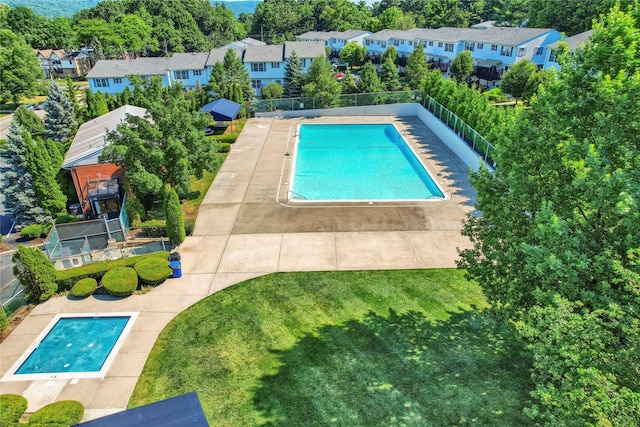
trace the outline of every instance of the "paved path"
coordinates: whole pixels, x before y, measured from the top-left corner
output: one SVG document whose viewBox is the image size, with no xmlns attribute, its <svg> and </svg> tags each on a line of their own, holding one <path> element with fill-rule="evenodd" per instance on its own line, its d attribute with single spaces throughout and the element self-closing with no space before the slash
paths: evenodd
<svg viewBox="0 0 640 427">
<path fill-rule="evenodd" d="M 58 313 L 80 313 L 139 312 L 139 316 L 105 377 L 97 379 L 49 379 L 38 381 L 0 381 L 0 393 L 16 393 L 27 397 L 30 412 L 56 400 L 71 399 L 83 402 L 86 420 L 125 409 L 148 355 L 160 332 L 178 313 L 210 294 L 247 279 L 279 271 L 428 268 L 435 267 L 454 267 L 458 248 L 469 244 L 460 234 L 461 221 L 465 213 L 472 211 L 473 192 L 468 183 L 468 168 L 416 117 L 330 117 L 303 120 L 307 122 L 395 123 L 409 142 L 422 157 L 432 175 L 436 177 L 448 196 L 446 201 L 407 204 L 381 203 L 359 203 L 340 206 L 292 204 L 286 200 L 291 159 L 286 153 L 293 150 L 290 139 L 301 119 L 250 119 L 201 204 L 194 233 L 180 246 L 184 276 L 180 279 L 171 279 L 146 294 L 119 299 L 96 295 L 80 301 L 60 296 L 36 307 L 33 311 L 0 346 L 0 375 L 4 376 Z"/>
</svg>

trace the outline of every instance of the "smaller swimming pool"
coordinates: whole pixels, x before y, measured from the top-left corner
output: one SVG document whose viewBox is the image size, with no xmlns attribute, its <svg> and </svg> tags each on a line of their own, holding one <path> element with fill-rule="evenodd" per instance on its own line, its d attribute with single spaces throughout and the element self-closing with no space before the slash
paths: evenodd
<svg viewBox="0 0 640 427">
<path fill-rule="evenodd" d="M 406 142 L 393 124 L 304 124 L 299 126 L 294 163 L 290 179 L 289 199 L 293 201 L 405 201 L 442 200 L 444 195 L 436 182 L 429 174 L 424 165 Z"/>
<path fill-rule="evenodd" d="M 120 345 L 131 328 L 137 313 L 113 313 L 113 314 L 89 316 L 85 314 L 58 315 L 18 361 L 15 368 L 10 371 L 11 377 L 7 380 L 27 380 L 61 378 L 82 378 L 103 376 L 114 358 Z"/>
</svg>

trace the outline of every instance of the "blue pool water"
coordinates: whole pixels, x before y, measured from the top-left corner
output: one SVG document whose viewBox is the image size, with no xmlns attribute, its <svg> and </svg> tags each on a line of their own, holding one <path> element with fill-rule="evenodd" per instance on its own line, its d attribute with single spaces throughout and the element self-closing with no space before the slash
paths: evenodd
<svg viewBox="0 0 640 427">
<path fill-rule="evenodd" d="M 75 372 L 97 372 L 101 369 L 128 322 L 131 317 L 126 316 L 122 317 L 84 317 L 60 318 L 54 326 L 14 374 L 33 374 Z"/>
<path fill-rule="evenodd" d="M 300 126 L 295 165 L 292 181 L 291 200 L 372 200 L 424 200 L 444 197 L 441 191 L 393 125 L 389 124 L 309 124 Z"/>
</svg>

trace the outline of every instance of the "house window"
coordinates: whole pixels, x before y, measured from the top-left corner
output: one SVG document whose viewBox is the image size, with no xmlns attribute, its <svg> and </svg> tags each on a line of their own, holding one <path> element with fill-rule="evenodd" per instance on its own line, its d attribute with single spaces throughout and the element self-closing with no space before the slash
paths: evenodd
<svg viewBox="0 0 640 427">
<path fill-rule="evenodd" d="M 414 41 L 413 43 L 413 41 L 409 41 L 409 46 L 413 46 Z"/>
<path fill-rule="evenodd" d="M 543 48 L 541 47 L 535 47 L 534 50 L 533 56 L 534 54 L 534 56 L 538 55 L 542 55 L 543 51 Z"/>
<path fill-rule="evenodd" d="M 501 49 L 500 55 L 509 57 L 512 56 L 513 48 L 514 47 L 508 46 L 502 46 Z"/>
<path fill-rule="evenodd" d="M 262 83 L 261 80 L 258 80 L 254 79 L 251 81 L 252 87 L 252 88 L 257 89 L 261 88 L 262 87 Z"/>
<path fill-rule="evenodd" d="M 525 47 L 522 47 L 518 48 L 517 56 L 520 57 L 524 56 L 526 53 L 526 49 Z"/>
<path fill-rule="evenodd" d="M 497 45 L 491 45 L 491 51 L 497 51 Z"/>
<path fill-rule="evenodd" d="M 470 51 L 474 51 L 475 47 L 475 43 L 473 43 L 465 42 L 465 50 Z"/>
<path fill-rule="evenodd" d="M 109 87 L 108 79 L 95 79 L 95 83 L 96 87 Z"/>
<path fill-rule="evenodd" d="M 446 45 L 445 43 L 445 52 L 453 52 L 453 47 L 455 46 L 451 43 L 447 43 Z"/>
<path fill-rule="evenodd" d="M 188 71 L 186 70 L 175 70 L 174 73 L 176 79 L 181 80 L 188 79 Z"/>
<path fill-rule="evenodd" d="M 441 48 L 443 47 L 443 43 L 442 42 L 438 42 L 438 47 Z"/>
<path fill-rule="evenodd" d="M 280 68 L 280 63 L 276 62 L 274 63 L 272 63 L 271 66 L 273 69 L 276 69 Z"/>
<path fill-rule="evenodd" d="M 368 46 L 370 45 L 370 40 L 365 40 L 365 45 Z"/>
<path fill-rule="evenodd" d="M 382 48 L 386 48 L 386 42 L 382 42 L 381 45 Z"/>
<path fill-rule="evenodd" d="M 252 63 L 252 72 L 264 72 L 265 70 L 265 63 Z"/>
<path fill-rule="evenodd" d="M 483 48 L 483 43 L 478 43 L 477 45 L 477 49 L 480 50 L 484 49 Z"/>
<path fill-rule="evenodd" d="M 400 44 L 400 40 L 396 39 L 394 39 L 393 44 L 394 42 L 394 46 L 399 46 Z"/>
<path fill-rule="evenodd" d="M 557 60 L 555 52 L 552 50 L 549 57 L 549 62 L 557 62 Z"/>
<path fill-rule="evenodd" d="M 432 47 L 433 45 L 433 41 L 428 41 L 428 46 Z"/>
<path fill-rule="evenodd" d="M 115 85 L 116 84 L 120 84 L 122 83 L 122 79 L 120 78 L 115 78 L 113 80 Z"/>
<path fill-rule="evenodd" d="M 193 70 L 194 77 L 195 76 L 201 76 L 201 70 Z"/>
</svg>

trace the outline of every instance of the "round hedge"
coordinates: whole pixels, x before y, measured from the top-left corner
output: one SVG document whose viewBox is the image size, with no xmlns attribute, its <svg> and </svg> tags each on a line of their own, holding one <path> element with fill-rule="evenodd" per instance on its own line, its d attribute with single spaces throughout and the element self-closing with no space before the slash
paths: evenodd
<svg viewBox="0 0 640 427">
<path fill-rule="evenodd" d="M 102 279 L 102 284 L 108 294 L 115 296 L 129 296 L 135 291 L 138 285 L 138 275 L 134 269 L 130 267 L 116 267 L 105 274 Z"/>
<path fill-rule="evenodd" d="M 71 400 L 65 400 L 52 403 L 41 408 L 32 414 L 29 419 L 29 424 L 58 425 L 73 425 L 80 422 L 84 414 L 84 407 L 80 402 Z"/>
<path fill-rule="evenodd" d="M 172 270 L 169 266 L 168 260 L 161 258 L 148 258 L 135 264 L 134 268 L 142 282 L 149 285 L 157 285 L 163 282 L 172 274 Z"/>
<path fill-rule="evenodd" d="M 0 396 L 0 426 L 7 426 L 16 424 L 24 412 L 27 408 L 27 401 L 23 396 L 12 394 L 4 394 Z"/>
<path fill-rule="evenodd" d="M 80 280 L 76 282 L 70 291 L 70 295 L 75 297 L 84 298 L 92 294 L 95 290 L 97 286 L 97 281 L 91 277 L 87 277 Z"/>
</svg>

